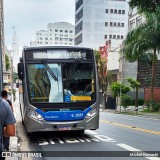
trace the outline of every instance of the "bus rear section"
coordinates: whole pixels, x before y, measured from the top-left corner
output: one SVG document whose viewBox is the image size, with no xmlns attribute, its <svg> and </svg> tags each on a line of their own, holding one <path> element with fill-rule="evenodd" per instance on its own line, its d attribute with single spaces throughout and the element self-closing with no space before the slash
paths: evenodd
<svg viewBox="0 0 160 160">
<path fill-rule="evenodd" d="M 73 48 L 46 48 L 42 50 L 42 48 L 35 49 L 31 48 L 24 50 L 23 55 L 23 61 L 19 65 L 19 69 L 21 66 L 23 73 L 23 78 L 21 78 L 22 85 L 21 100 L 20 104 L 21 104 L 22 115 L 23 119 L 27 132 L 52 131 L 57 131 L 76 130 L 82 132 L 87 129 L 98 129 L 99 125 L 99 105 L 98 86 L 98 82 L 96 66 L 93 54 L 93 50 L 89 49 Z"/>
</svg>

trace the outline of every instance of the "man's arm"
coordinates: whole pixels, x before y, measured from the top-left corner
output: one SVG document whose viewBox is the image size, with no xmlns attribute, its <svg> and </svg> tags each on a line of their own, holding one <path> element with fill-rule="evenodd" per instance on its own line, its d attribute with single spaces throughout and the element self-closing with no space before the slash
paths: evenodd
<svg viewBox="0 0 160 160">
<path fill-rule="evenodd" d="M 13 124 L 9 124 L 11 125 L 7 125 L 5 128 L 4 126 L 3 135 L 7 137 L 12 136 L 16 135 L 15 134 L 15 125 Z"/>
</svg>

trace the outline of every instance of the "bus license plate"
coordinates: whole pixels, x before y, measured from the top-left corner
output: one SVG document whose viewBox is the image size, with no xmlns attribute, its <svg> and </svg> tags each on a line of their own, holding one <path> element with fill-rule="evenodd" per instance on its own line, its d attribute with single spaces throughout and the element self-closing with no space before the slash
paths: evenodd
<svg viewBox="0 0 160 160">
<path fill-rule="evenodd" d="M 71 130 L 71 127 L 67 126 L 61 126 L 63 127 L 59 127 L 59 131 L 64 131 Z"/>
</svg>

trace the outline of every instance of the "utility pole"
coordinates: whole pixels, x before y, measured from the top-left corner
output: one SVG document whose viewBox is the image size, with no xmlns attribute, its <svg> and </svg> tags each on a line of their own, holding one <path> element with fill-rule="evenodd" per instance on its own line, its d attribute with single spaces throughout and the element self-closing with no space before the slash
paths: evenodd
<svg viewBox="0 0 160 160">
<path fill-rule="evenodd" d="M 11 78 L 11 101 L 14 102 L 13 91 L 13 57 L 11 55 L 10 59 L 11 57 L 11 70 L 10 74 Z"/>
</svg>

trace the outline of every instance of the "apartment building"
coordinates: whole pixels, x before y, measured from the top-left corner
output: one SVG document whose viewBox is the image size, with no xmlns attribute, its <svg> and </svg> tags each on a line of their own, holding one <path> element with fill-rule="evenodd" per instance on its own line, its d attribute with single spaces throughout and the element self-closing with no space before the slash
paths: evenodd
<svg viewBox="0 0 160 160">
<path fill-rule="evenodd" d="M 37 41 L 29 43 L 33 46 L 46 45 L 62 45 L 73 46 L 74 44 L 74 36 L 75 32 L 74 29 L 74 25 L 71 24 L 66 22 L 58 22 L 54 23 L 49 23 L 47 26 L 47 31 L 43 30 L 37 31 L 36 34 L 36 40 Z"/>
<path fill-rule="evenodd" d="M 101 46 L 105 46 L 106 41 L 111 40 L 111 49 L 115 49 L 116 48 L 121 44 L 125 37 L 128 30 L 128 14 L 129 6 L 127 0 L 76 0 L 75 3 L 75 9 L 76 7 L 75 16 L 75 45 L 84 46 L 98 49 L 100 45 Z"/>
</svg>

